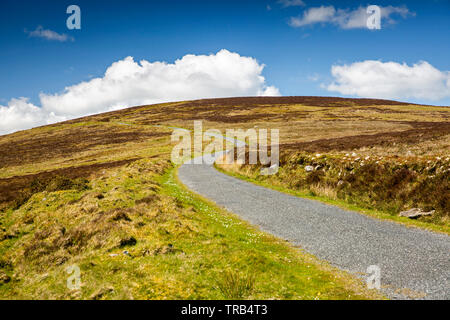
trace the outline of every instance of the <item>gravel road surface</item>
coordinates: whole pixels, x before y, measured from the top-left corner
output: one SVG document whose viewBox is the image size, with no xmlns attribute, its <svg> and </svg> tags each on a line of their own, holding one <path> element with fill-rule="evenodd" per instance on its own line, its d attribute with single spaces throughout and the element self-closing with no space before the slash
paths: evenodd
<svg viewBox="0 0 450 320">
<path fill-rule="evenodd" d="M 408 227 L 392 222 L 379 220 L 354 212 L 345 210 L 318 202 L 289 195 L 265 188 L 231 177 L 219 172 L 211 165 L 186 163 L 180 167 L 178 174 L 181 181 L 191 190 L 209 199 L 269 233 L 287 240 L 337 267 L 361 277 L 366 277 L 367 268 L 372 265 L 380 266 L 382 291 L 389 297 L 395 299 L 450 299 L 450 236 Z"/>
</svg>

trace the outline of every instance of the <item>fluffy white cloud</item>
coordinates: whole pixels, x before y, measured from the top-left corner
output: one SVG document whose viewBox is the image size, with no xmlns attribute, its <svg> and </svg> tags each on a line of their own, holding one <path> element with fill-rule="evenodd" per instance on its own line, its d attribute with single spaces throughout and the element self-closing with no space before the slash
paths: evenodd
<svg viewBox="0 0 450 320">
<path fill-rule="evenodd" d="M 63 93 L 51 95 L 44 94 L 40 95 L 42 106 L 47 110 L 59 115 L 78 116 L 137 105 L 190 99 L 219 97 L 279 95 L 278 89 L 271 86 L 266 86 L 264 77 L 261 75 L 264 65 L 260 65 L 254 58 L 244 57 L 226 50 L 222 50 L 215 54 L 208 55 L 187 55 L 171 64 L 163 62 L 150 62 L 143 60 L 138 63 L 131 56 L 114 63 L 106 70 L 104 77 L 94 79 L 66 88 Z"/>
<path fill-rule="evenodd" d="M 65 34 L 60 34 L 54 31 L 48 29 L 44 29 L 42 26 L 38 26 L 35 30 L 31 31 L 29 31 L 25 30 L 25 34 L 26 33 L 31 37 L 43 38 L 48 40 L 55 41 L 65 42 L 66 41 L 74 41 L 74 38 L 69 36 Z"/>
<path fill-rule="evenodd" d="M 336 65 L 332 67 L 331 72 L 335 80 L 330 85 L 326 86 L 327 90 L 338 92 L 344 95 L 351 95 L 370 98 L 401 99 L 413 98 L 436 101 L 442 99 L 450 97 L 450 71 L 440 71 L 427 62 L 423 61 L 410 66 L 404 63 L 402 64 L 395 62 L 385 62 L 368 60 L 347 65 Z"/>
<path fill-rule="evenodd" d="M 367 28 L 367 20 L 369 16 L 367 13 L 367 7 L 360 7 L 354 10 L 346 9 L 337 9 L 333 6 L 322 6 L 320 7 L 312 7 L 305 11 L 301 17 L 291 17 L 289 24 L 294 27 L 300 27 L 320 23 L 328 23 L 344 29 Z M 397 15 L 405 18 L 415 13 L 410 12 L 408 8 L 404 6 L 401 7 L 387 6 L 385 7 L 380 7 L 381 11 L 381 17 L 384 24 L 391 24 L 396 23 L 392 15 Z"/>
<path fill-rule="evenodd" d="M 164 62 L 151 62 L 144 60 L 136 63 L 131 56 L 115 62 L 107 69 L 103 77 L 97 78 L 68 87 L 60 94 L 40 94 L 41 109 L 29 103 L 24 99 L 12 99 L 7 106 L 2 106 L 0 110 L 0 133 L 5 133 L 53 122 L 63 119 L 68 119 L 131 106 L 182 100 L 205 98 L 241 96 L 277 96 L 281 94 L 276 87 L 266 85 L 265 79 L 262 75 L 264 65 L 258 63 L 254 58 L 241 56 L 226 50 L 221 50 L 215 54 L 207 55 L 186 55 L 172 64 Z"/>
<path fill-rule="evenodd" d="M 28 99 L 24 98 L 17 99 L 11 99 L 7 106 L 0 106 L 0 134 L 4 134 L 20 130 L 61 121 L 65 120 L 65 117 L 57 116 L 53 112 L 48 112 L 28 102 Z"/>
</svg>

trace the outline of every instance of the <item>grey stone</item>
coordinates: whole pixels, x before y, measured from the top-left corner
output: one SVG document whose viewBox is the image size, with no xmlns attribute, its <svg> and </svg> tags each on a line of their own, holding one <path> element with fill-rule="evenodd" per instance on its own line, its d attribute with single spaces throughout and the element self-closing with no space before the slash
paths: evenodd
<svg viewBox="0 0 450 320">
<path fill-rule="evenodd" d="M 429 216 L 433 214 L 434 214 L 435 210 L 434 210 L 427 212 L 426 212 L 419 208 L 414 208 L 412 209 L 400 212 L 399 216 L 407 217 L 412 219 L 417 218 L 421 216 Z"/>
</svg>

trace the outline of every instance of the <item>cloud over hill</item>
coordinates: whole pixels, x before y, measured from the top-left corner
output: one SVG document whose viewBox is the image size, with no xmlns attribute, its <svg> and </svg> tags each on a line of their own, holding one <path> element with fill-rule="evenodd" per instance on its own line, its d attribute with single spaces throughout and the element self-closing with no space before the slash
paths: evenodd
<svg viewBox="0 0 450 320">
<path fill-rule="evenodd" d="M 215 54 L 205 55 L 199 55 L 187 54 L 173 63 L 161 62 L 151 62 L 144 60 L 137 62 L 131 56 L 115 62 L 108 67 L 103 77 L 93 79 L 65 88 L 63 92 L 54 94 L 40 94 L 41 108 L 28 102 L 27 98 L 13 99 L 5 106 L 0 106 L 0 134 L 6 133 L 76 117 L 138 105 L 203 98 L 242 96 L 277 96 L 281 94 L 276 87 L 267 85 L 262 73 L 264 66 L 252 57 L 245 57 L 224 49 Z"/>
<path fill-rule="evenodd" d="M 370 98 L 397 99 L 409 99 L 413 98 L 433 101 L 437 101 L 444 98 L 450 97 L 450 72 L 439 70 L 427 62 L 423 61 L 417 63 L 410 66 L 406 63 L 388 62 L 384 62 L 372 60 L 364 61 L 341 65 L 334 65 L 331 70 L 334 82 L 325 87 L 330 91 L 338 92 L 344 95 L 349 95 Z"/>
</svg>

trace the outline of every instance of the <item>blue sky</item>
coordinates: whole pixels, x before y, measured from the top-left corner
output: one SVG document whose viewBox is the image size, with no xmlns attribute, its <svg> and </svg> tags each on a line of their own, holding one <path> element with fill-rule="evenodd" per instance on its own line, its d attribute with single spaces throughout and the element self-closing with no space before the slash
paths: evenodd
<svg viewBox="0 0 450 320">
<path fill-rule="evenodd" d="M 287 5 L 302 2 L 276 1 L 171 1 L 121 1 L 109 0 L 33 1 L 1 0 L 0 8 L 0 106 L 6 106 L 11 99 L 25 97 L 34 105 L 41 106 L 39 93 L 52 94 L 62 93 L 64 88 L 97 77 L 103 77 L 106 69 L 113 63 L 131 55 L 136 60 L 173 62 L 187 54 L 202 55 L 215 54 L 222 49 L 256 59 L 258 63 L 266 65 L 262 74 L 267 85 L 276 87 L 282 95 L 362 96 L 365 89 L 344 88 L 341 82 L 333 92 L 328 86 L 337 78 L 332 76 L 331 69 L 333 65 L 351 65 L 356 62 L 375 60 L 386 62 L 406 63 L 410 67 L 421 61 L 425 61 L 444 76 L 444 92 L 450 85 L 450 79 L 445 88 L 445 79 L 450 69 L 450 0 L 418 1 L 377 1 L 370 3 L 385 7 L 406 8 L 408 13 L 403 16 L 395 13 L 390 16 L 390 21 L 382 19 L 382 30 L 369 30 L 365 28 L 346 29 L 335 22 L 326 21 L 295 27 L 290 22 L 293 16 L 301 19 L 310 8 L 324 6 L 351 11 L 368 6 L 368 2 L 304 0 L 304 5 Z M 68 30 L 66 26 L 66 7 L 76 3 L 81 9 L 81 30 Z M 450 95 L 443 93 L 438 100 L 430 99 L 429 95 L 399 96 L 398 100 L 441 105 L 450 105 Z M 68 41 L 58 41 L 30 35 L 38 26 L 68 37 Z M 341 77 L 359 72 L 355 69 L 344 70 Z M 401 87 L 394 95 L 403 92 Z"/>
</svg>

